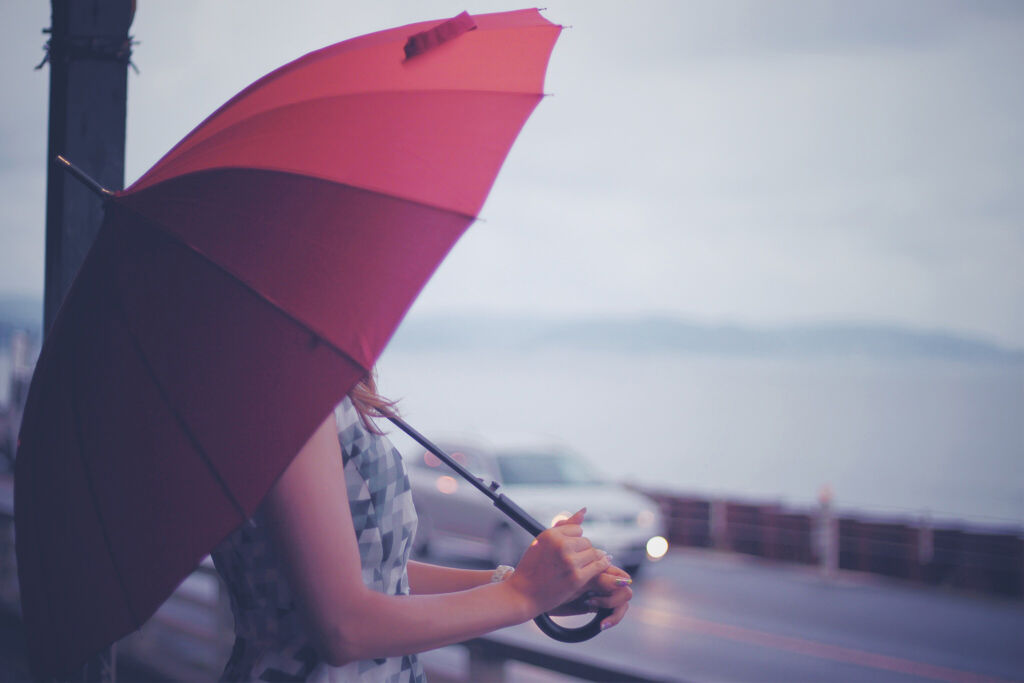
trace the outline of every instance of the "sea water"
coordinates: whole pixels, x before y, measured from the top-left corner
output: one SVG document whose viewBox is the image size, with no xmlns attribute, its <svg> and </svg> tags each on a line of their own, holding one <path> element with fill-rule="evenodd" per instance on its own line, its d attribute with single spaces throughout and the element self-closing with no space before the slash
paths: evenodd
<svg viewBox="0 0 1024 683">
<path fill-rule="evenodd" d="M 814 504 L 827 486 L 838 508 L 884 515 L 1024 526 L 1024 365 L 919 359 L 731 357 L 668 353 L 642 354 L 540 350 L 515 353 L 387 351 L 379 364 L 381 390 L 398 399 L 406 419 L 427 435 L 464 435 L 499 443 L 505 433 L 529 434 L 568 445 L 591 460 L 611 478 L 680 493 L 802 506 Z M 408 441 L 394 434 L 395 443 L 405 452 L 413 449 Z"/>
</svg>

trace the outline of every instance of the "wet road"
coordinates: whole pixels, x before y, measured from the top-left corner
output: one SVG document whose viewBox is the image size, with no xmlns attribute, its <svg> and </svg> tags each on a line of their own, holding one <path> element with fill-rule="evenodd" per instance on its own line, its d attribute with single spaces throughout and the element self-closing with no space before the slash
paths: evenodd
<svg viewBox="0 0 1024 683">
<path fill-rule="evenodd" d="M 550 641 L 531 624 L 502 631 L 499 637 L 547 649 L 572 648 L 593 660 L 640 671 L 649 676 L 682 681 L 979 681 L 1024 680 L 1024 602 L 967 595 L 855 574 L 826 579 L 813 569 L 765 563 L 749 557 L 684 549 L 654 565 L 638 585 L 630 612 L 624 623 L 584 644 L 562 645 Z M 532 676 L 513 671 L 509 678 L 525 680 Z M 443 667 L 443 654 L 432 660 Z"/>
</svg>

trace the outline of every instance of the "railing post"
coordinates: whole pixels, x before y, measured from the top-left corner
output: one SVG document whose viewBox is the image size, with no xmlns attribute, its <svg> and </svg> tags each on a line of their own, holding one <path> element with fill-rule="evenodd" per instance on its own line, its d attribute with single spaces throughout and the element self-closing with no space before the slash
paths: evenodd
<svg viewBox="0 0 1024 683">
<path fill-rule="evenodd" d="M 930 516 L 927 513 L 921 517 L 918 529 L 918 542 L 917 546 L 918 554 L 918 563 L 922 568 L 928 565 L 932 560 L 934 556 L 934 534 Z"/>
<path fill-rule="evenodd" d="M 486 647 L 476 642 L 468 643 L 469 661 L 469 668 L 467 680 L 482 683 L 505 683 L 505 658 L 495 654 Z"/>
<path fill-rule="evenodd" d="M 834 576 L 839 568 L 839 551 L 838 522 L 834 516 L 832 508 L 832 488 L 825 484 L 819 493 L 819 510 L 817 524 L 818 528 L 817 539 L 817 550 L 822 573 L 826 576 Z"/>
<path fill-rule="evenodd" d="M 726 501 L 716 499 L 710 502 L 709 517 L 709 525 L 712 547 L 719 550 L 728 550 L 728 530 L 727 507 Z"/>
</svg>

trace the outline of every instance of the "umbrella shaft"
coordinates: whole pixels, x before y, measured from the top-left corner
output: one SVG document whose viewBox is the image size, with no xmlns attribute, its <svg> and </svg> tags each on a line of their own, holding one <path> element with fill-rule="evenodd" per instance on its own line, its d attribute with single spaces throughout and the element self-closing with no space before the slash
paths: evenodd
<svg viewBox="0 0 1024 683">
<path fill-rule="evenodd" d="M 532 535 L 536 536 L 545 530 L 544 526 L 503 493 L 498 493 L 499 486 L 493 482 L 488 486 L 484 484 L 482 480 L 474 475 L 403 420 L 397 417 L 388 417 L 389 420 L 423 447 L 486 495 L 501 512 Z"/>
<path fill-rule="evenodd" d="M 478 478 L 402 419 L 397 417 L 388 417 L 390 421 L 427 450 L 476 487 L 493 501 L 497 502 L 498 496 Z"/>
</svg>

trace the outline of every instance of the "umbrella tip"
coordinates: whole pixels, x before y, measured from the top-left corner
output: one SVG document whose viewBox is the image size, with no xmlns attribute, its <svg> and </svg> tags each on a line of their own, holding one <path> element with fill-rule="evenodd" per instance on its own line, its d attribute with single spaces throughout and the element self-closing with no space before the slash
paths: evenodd
<svg viewBox="0 0 1024 683">
<path fill-rule="evenodd" d="M 87 187 L 100 197 L 106 199 L 113 196 L 114 193 L 101 185 L 95 180 L 61 154 L 55 156 L 54 162 L 68 172 Z"/>
</svg>

